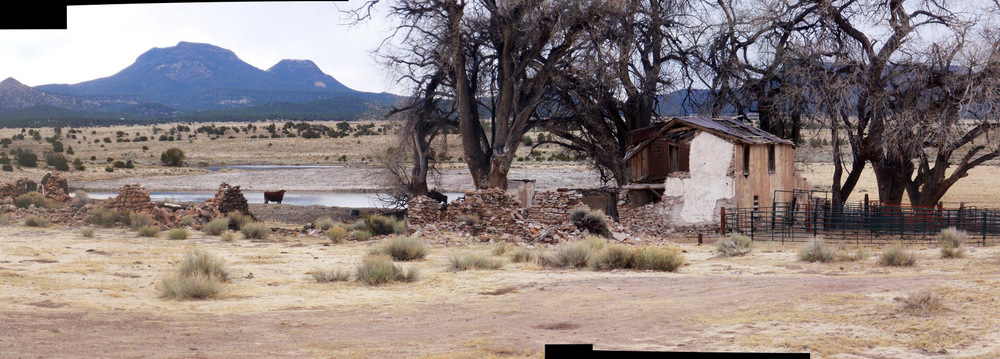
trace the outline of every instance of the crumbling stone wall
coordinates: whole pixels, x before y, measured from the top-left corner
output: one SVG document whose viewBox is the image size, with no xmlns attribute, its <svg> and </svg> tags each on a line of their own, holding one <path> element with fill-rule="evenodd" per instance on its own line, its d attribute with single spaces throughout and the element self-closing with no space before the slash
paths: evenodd
<svg viewBox="0 0 1000 359">
<path fill-rule="evenodd" d="M 546 191 L 536 192 L 533 201 L 533 205 L 527 209 L 527 217 L 531 220 L 548 225 L 560 224 L 569 219 L 569 214 L 573 209 L 585 206 L 582 202 L 582 193 L 574 190 L 568 190 L 560 189 L 556 191 Z"/>
<path fill-rule="evenodd" d="M 55 202 L 64 203 L 71 201 L 72 198 L 69 193 L 68 181 L 64 178 L 60 177 L 60 173 L 56 171 L 45 174 L 41 181 L 41 187 L 46 198 Z"/>
</svg>

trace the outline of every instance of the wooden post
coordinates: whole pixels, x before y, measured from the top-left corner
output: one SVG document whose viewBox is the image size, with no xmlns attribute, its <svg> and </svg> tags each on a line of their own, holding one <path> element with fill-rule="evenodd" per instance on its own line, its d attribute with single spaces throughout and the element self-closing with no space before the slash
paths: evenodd
<svg viewBox="0 0 1000 359">
<path fill-rule="evenodd" d="M 726 232 L 727 222 L 726 214 L 726 210 L 725 206 L 720 208 L 721 214 L 721 222 L 720 234 L 721 236 L 725 236 Z"/>
</svg>

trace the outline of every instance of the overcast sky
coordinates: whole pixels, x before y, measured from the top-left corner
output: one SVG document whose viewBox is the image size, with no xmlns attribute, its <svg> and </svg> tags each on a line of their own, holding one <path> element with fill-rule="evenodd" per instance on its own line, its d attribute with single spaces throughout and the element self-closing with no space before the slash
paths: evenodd
<svg viewBox="0 0 1000 359">
<path fill-rule="evenodd" d="M 60 83 L 72 84 L 113 75 L 131 64 L 143 53 L 155 47 L 171 47 L 182 41 L 212 44 L 232 51 L 242 60 L 264 71 L 283 59 L 311 59 L 323 71 L 352 89 L 371 92 L 400 92 L 370 53 L 386 36 L 387 26 L 383 14 L 376 14 L 371 22 L 357 26 L 347 26 L 342 10 L 350 10 L 363 1 L 353 0 L 342 2 L 259 2 L 139 4 L 67 6 L 67 30 L 0 30 L 0 79 L 13 78 L 29 86 Z"/>
</svg>

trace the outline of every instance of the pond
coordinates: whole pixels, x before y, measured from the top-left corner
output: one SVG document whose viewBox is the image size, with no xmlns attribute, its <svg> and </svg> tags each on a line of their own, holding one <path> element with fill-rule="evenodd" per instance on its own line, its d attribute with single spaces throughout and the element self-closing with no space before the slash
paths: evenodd
<svg viewBox="0 0 1000 359">
<path fill-rule="evenodd" d="M 319 205 L 331 207 L 360 208 L 371 208 L 380 207 L 379 194 L 375 193 L 333 192 L 286 192 L 283 199 L 282 204 L 305 206 L 312 205 Z M 150 193 L 151 200 L 156 201 L 179 202 L 202 202 L 215 196 L 215 191 L 177 192 L 166 192 L 154 191 Z M 244 196 L 249 203 L 263 203 L 263 191 L 243 191 Z M 88 192 L 88 197 L 94 199 L 105 199 L 117 196 L 118 192 Z M 464 195 L 464 193 L 445 193 L 450 201 Z"/>
</svg>

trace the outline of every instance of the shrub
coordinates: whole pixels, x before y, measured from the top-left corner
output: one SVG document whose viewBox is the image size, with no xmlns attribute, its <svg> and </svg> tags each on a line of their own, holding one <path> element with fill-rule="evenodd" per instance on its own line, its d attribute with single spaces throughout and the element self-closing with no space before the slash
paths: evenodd
<svg viewBox="0 0 1000 359">
<path fill-rule="evenodd" d="M 729 237 L 723 238 L 718 241 L 716 245 L 716 250 L 719 256 L 723 257 L 738 256 L 742 256 L 752 252 L 753 246 L 753 242 L 751 238 L 745 235 L 739 234 L 734 234 Z"/>
<path fill-rule="evenodd" d="M 963 258 L 965 253 L 965 248 L 963 244 L 968 238 L 967 232 L 958 230 L 954 227 L 950 227 L 942 230 L 937 236 L 937 240 L 940 246 L 942 258 Z"/>
<path fill-rule="evenodd" d="M 22 208 L 27 208 L 33 205 L 37 208 L 47 208 L 50 206 L 50 202 L 41 192 L 31 191 L 20 195 L 15 198 L 14 203 L 17 207 Z"/>
<path fill-rule="evenodd" d="M 75 158 L 72 163 L 75 170 L 85 170 L 86 168 L 83 162 L 80 158 Z"/>
<path fill-rule="evenodd" d="M 378 215 L 372 215 L 364 218 L 364 223 L 366 227 L 372 234 L 377 236 L 395 234 L 405 234 L 406 230 L 405 223 L 395 217 Z"/>
<path fill-rule="evenodd" d="M 387 254 L 395 260 L 402 261 L 407 261 L 421 259 L 426 256 L 426 247 L 424 243 L 418 239 L 410 237 L 394 237 L 388 241 L 385 245 L 372 251 L 375 254 Z"/>
<path fill-rule="evenodd" d="M 75 191 L 73 196 L 72 207 L 79 208 L 85 206 L 90 203 L 89 195 L 86 191 L 82 190 Z"/>
<path fill-rule="evenodd" d="M 137 229 L 139 236 L 144 237 L 155 237 L 157 236 L 159 232 L 159 228 L 155 226 L 150 225 L 147 225 L 140 227 Z"/>
<path fill-rule="evenodd" d="M 230 220 L 225 217 L 219 217 L 211 220 L 202 226 L 202 231 L 207 234 L 214 235 L 219 235 L 229 229 Z"/>
<path fill-rule="evenodd" d="M 324 283 L 344 281 L 349 281 L 351 276 L 350 272 L 345 270 L 337 269 L 326 270 L 320 269 L 316 269 L 309 273 L 319 283 Z"/>
<path fill-rule="evenodd" d="M 256 239 L 263 240 L 268 238 L 270 234 L 270 229 L 265 223 L 261 222 L 251 222 L 241 226 L 240 231 L 246 239 Z"/>
<path fill-rule="evenodd" d="M 229 273 L 224 262 L 202 251 L 196 249 L 187 253 L 184 260 L 179 267 L 176 274 L 163 280 L 160 289 L 162 298 L 190 299 L 203 299 L 213 297 L 222 291 L 224 284 L 230 280 Z"/>
<path fill-rule="evenodd" d="M 535 252 L 529 249 L 525 248 L 520 248 L 516 250 L 511 254 L 511 260 L 516 263 L 527 262 L 531 262 L 537 260 L 537 256 Z"/>
<path fill-rule="evenodd" d="M 645 270 L 674 272 L 685 263 L 685 258 L 680 250 L 676 248 L 646 247 L 642 247 L 637 250 L 635 254 L 634 265 L 636 269 Z"/>
<path fill-rule="evenodd" d="M 590 267 L 595 270 L 602 270 L 625 269 L 633 268 L 635 264 L 635 260 L 636 250 L 630 246 L 616 243 L 607 245 L 602 249 L 593 254 L 589 262 Z"/>
<path fill-rule="evenodd" d="M 169 239 L 176 240 L 187 239 L 189 234 L 187 229 L 183 228 L 174 228 L 169 231 L 167 235 Z"/>
<path fill-rule="evenodd" d="M 191 217 L 183 217 L 181 220 L 181 224 L 185 226 L 189 226 L 193 225 L 194 221 L 195 220 Z"/>
<path fill-rule="evenodd" d="M 369 240 L 373 236 L 371 232 L 367 230 L 359 230 L 361 231 L 357 231 L 353 232 L 354 236 L 355 239 L 361 241 L 365 241 Z"/>
<path fill-rule="evenodd" d="M 315 226 L 317 228 L 325 231 L 331 228 L 336 224 L 332 218 L 326 217 L 316 219 Z"/>
<path fill-rule="evenodd" d="M 356 278 L 363 283 L 370 285 L 382 285 L 397 281 L 409 282 L 416 281 L 418 272 L 414 269 L 405 271 L 393 263 L 391 258 L 387 255 L 372 255 L 364 258 L 362 262 L 356 269 Z"/>
<path fill-rule="evenodd" d="M 588 232 L 605 237 L 609 237 L 611 235 L 606 218 L 603 212 L 590 210 L 591 209 L 582 207 L 574 209 L 570 212 L 570 218 L 573 224 L 577 227 L 585 230 Z"/>
<path fill-rule="evenodd" d="M 832 248 L 824 244 L 822 240 L 815 239 L 798 251 L 799 260 L 809 262 L 829 262 L 836 259 L 836 251 Z"/>
<path fill-rule="evenodd" d="M 347 230 L 343 227 L 338 226 L 329 229 L 325 233 L 326 237 L 332 241 L 336 243 L 343 242 L 347 235 Z"/>
<path fill-rule="evenodd" d="M 81 230 L 81 234 L 83 237 L 90 238 L 94 236 L 95 232 L 93 228 L 85 228 Z"/>
<path fill-rule="evenodd" d="M 235 232 L 228 232 L 228 231 L 221 234 L 220 239 L 225 242 L 230 242 L 234 240 L 235 240 Z"/>
<path fill-rule="evenodd" d="M 90 219 L 90 222 L 105 227 L 111 227 L 120 222 L 124 222 L 125 218 L 119 211 L 106 208 L 103 204 L 101 204 L 94 207 L 87 212 Z"/>
<path fill-rule="evenodd" d="M 552 253 L 541 258 L 543 265 L 553 267 L 569 267 L 582 268 L 588 266 L 589 260 L 594 250 L 593 246 L 585 241 L 575 241 L 573 242 L 568 242 L 558 245 L 552 252 Z"/>
<path fill-rule="evenodd" d="M 471 269 L 477 269 L 494 270 L 503 268 L 504 263 L 502 259 L 490 257 L 480 254 L 455 254 L 450 259 L 450 266 L 452 270 L 461 271 Z"/>
<path fill-rule="evenodd" d="M 151 216 L 145 213 L 141 212 L 134 212 L 129 214 L 129 223 L 130 227 L 137 230 L 143 227 L 148 227 L 153 226 L 157 223 Z"/>
<path fill-rule="evenodd" d="M 912 251 L 908 250 L 903 243 L 897 243 L 886 248 L 882 253 L 879 259 L 879 263 L 886 266 L 911 266 L 915 264 L 917 260 L 916 254 Z"/>
<path fill-rule="evenodd" d="M 942 296 L 930 290 L 924 290 L 919 292 L 908 295 L 906 298 L 902 298 L 902 310 L 910 314 L 919 315 L 925 315 L 945 309 L 945 308 L 942 302 Z"/>
<path fill-rule="evenodd" d="M 163 165 L 169 167 L 182 167 L 185 158 L 185 154 L 181 149 L 177 148 L 170 148 L 161 153 L 160 161 Z"/>
<path fill-rule="evenodd" d="M 251 217 L 239 211 L 232 211 L 226 215 L 228 220 L 229 228 L 230 229 L 237 231 L 241 230 L 244 225 L 252 221 Z"/>
<path fill-rule="evenodd" d="M 227 283 L 230 279 L 230 273 L 224 261 L 218 259 L 204 251 L 195 249 L 186 253 L 185 257 L 178 270 L 179 275 L 202 274 L 219 280 Z"/>
<path fill-rule="evenodd" d="M 25 217 L 24 224 L 30 227 L 49 227 L 50 221 L 44 218 L 37 215 L 29 215 Z"/>
</svg>

